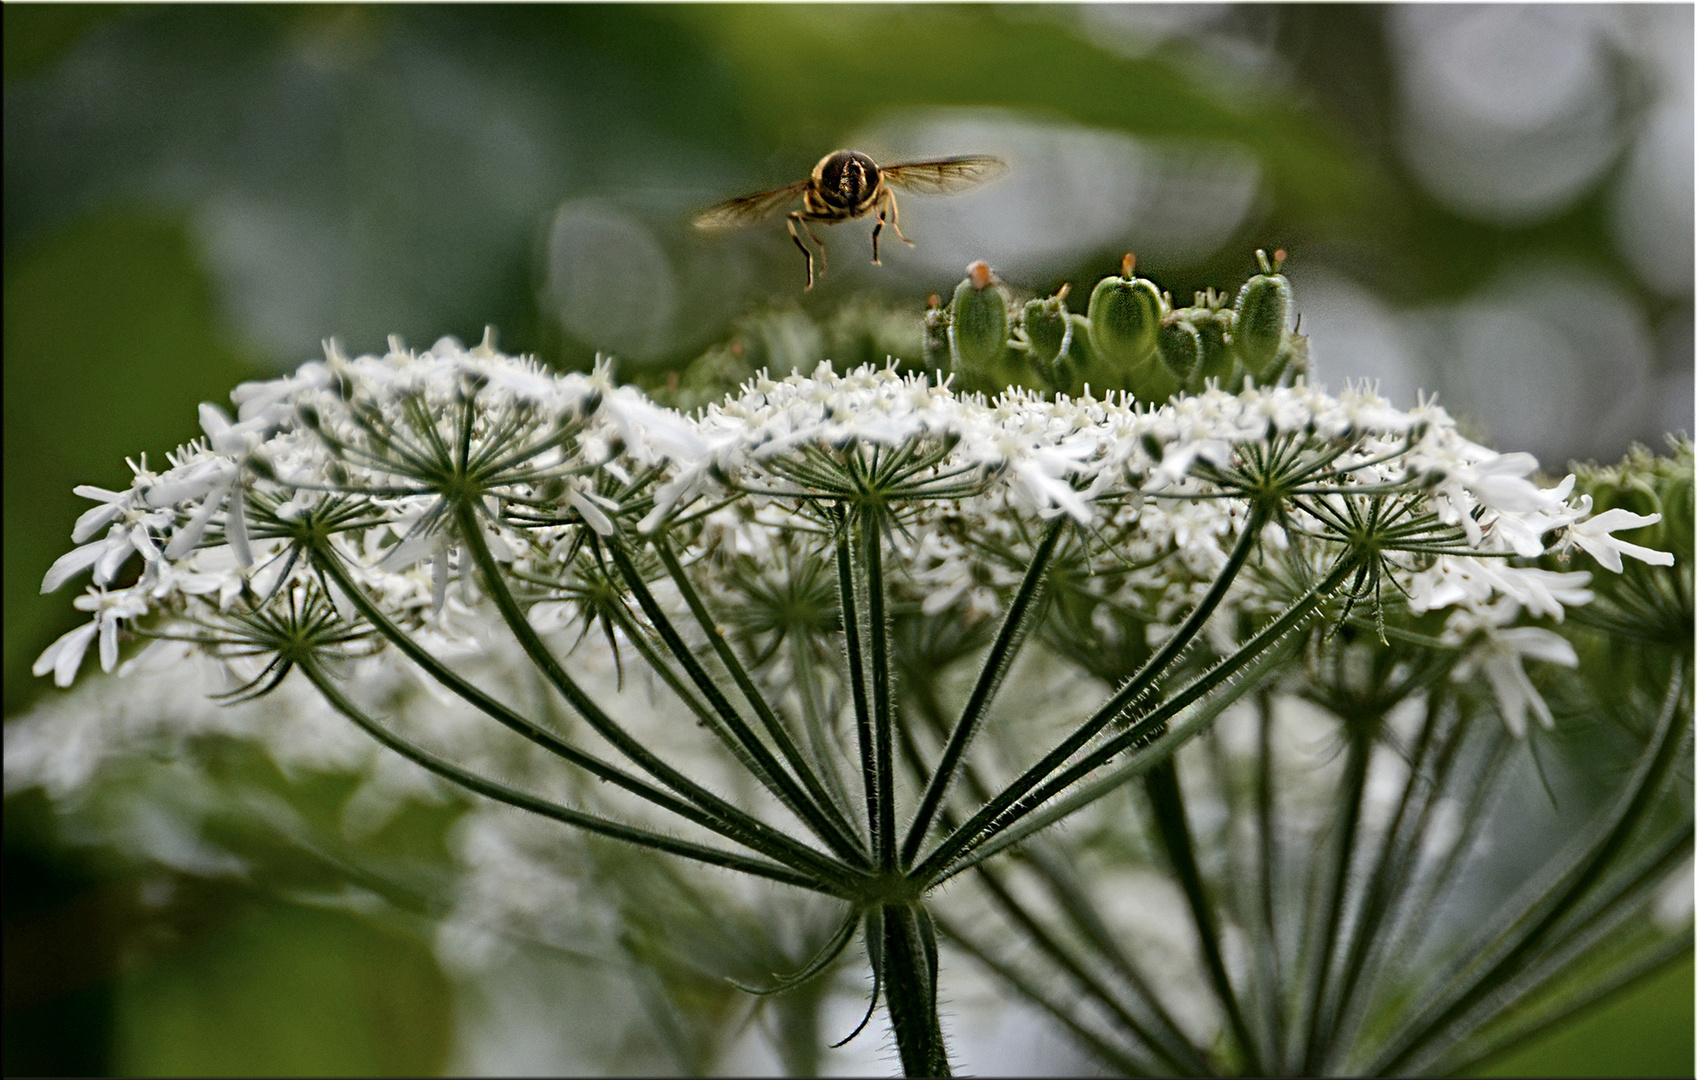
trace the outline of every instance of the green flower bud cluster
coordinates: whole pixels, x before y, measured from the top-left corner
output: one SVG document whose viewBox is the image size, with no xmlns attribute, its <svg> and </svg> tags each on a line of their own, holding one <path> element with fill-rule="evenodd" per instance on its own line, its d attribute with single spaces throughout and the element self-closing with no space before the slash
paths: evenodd
<svg viewBox="0 0 1698 1080">
<path fill-rule="evenodd" d="M 1274 385 L 1308 371 L 1308 341 L 1291 327 L 1292 296 L 1290 282 L 1280 271 L 1285 253 L 1256 251 L 1261 271 L 1244 284 L 1230 307 L 1226 295 L 1210 289 L 1196 295 L 1194 305 L 1180 309 L 1149 279 L 1135 276 L 1135 259 L 1130 253 L 1123 258 L 1121 275 L 1103 278 L 1092 290 L 1084 316 L 1067 310 L 1068 285 L 1049 298 L 1031 300 L 1013 311 L 1009 296 L 984 262 L 974 262 L 946 308 L 935 302 L 926 317 L 927 361 L 946 359 L 961 389 L 995 392 L 1009 385 L 1079 394 L 1088 385 L 1093 392 L 1126 391 L 1141 400 L 1161 402 L 1178 393 L 1198 392 L 1210 381 L 1235 392 L 1248 384 Z"/>
</svg>

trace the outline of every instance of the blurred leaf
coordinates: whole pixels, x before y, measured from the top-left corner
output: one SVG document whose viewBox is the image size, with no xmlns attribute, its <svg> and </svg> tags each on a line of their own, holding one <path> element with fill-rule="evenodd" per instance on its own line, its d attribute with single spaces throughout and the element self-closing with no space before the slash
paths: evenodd
<svg viewBox="0 0 1698 1080">
<path fill-rule="evenodd" d="M 751 125 L 784 146 L 825 147 L 886 110 L 917 106 L 1049 110 L 1079 122 L 1143 135 L 1234 140 L 1246 145 L 1261 157 L 1279 202 L 1288 214 L 1303 220 L 1366 212 L 1376 186 L 1365 162 L 1326 124 L 1272 97 L 1253 105 L 1228 106 L 1188 75 L 1161 59 L 1128 59 L 1100 50 L 1057 20 L 1036 11 L 948 6 L 834 5 L 826 8 L 755 5 L 725 5 L 682 9 L 678 18 L 697 24 L 727 64 L 741 75 L 742 108 Z"/>
<path fill-rule="evenodd" d="M 123 12 L 126 5 L 108 4 L 7 4 L 3 13 L 4 47 L 4 80 L 6 84 L 35 74 L 63 55 L 91 28 Z"/>
<path fill-rule="evenodd" d="M 214 322 L 212 297 L 187 236 L 179 226 L 159 220 L 114 214 L 82 219 L 39 239 L 6 259 L 4 290 L 5 709 L 12 713 L 44 684 L 27 673 L 34 656 L 57 635 L 85 619 L 71 607 L 72 588 L 51 596 L 39 596 L 40 577 L 69 546 L 71 525 L 88 503 L 71 493 L 77 483 L 126 488 L 130 475 L 123 458 L 146 448 L 161 465 L 164 453 L 199 433 L 195 406 L 204 399 L 227 404 L 230 389 L 255 371 L 225 345 Z"/>
<path fill-rule="evenodd" d="M 1672 1077 L 1694 1075 L 1694 968 L 1691 956 L 1677 963 L 1527 1046 L 1504 1055 L 1490 1066 L 1470 1074 L 1482 1077 L 1544 1076 L 1549 1077 Z"/>
<path fill-rule="evenodd" d="M 115 1066 L 118 1075 L 436 1075 L 443 1069 L 450 1035 L 448 987 L 426 947 L 349 915 L 271 902 L 179 953 L 120 980 Z"/>
</svg>

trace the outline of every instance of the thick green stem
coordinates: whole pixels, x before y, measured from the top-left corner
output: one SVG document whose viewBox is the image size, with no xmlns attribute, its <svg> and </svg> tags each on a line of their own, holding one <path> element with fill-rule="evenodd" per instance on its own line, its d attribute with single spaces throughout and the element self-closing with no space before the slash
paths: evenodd
<svg viewBox="0 0 1698 1080">
<path fill-rule="evenodd" d="M 937 946 L 930 916 L 920 904 L 884 904 L 882 961 L 887 1007 L 905 1077 L 946 1077 L 952 1074 L 937 1012 Z"/>
<path fill-rule="evenodd" d="M 870 513 L 862 522 L 865 557 L 864 573 L 868 607 L 868 632 L 871 665 L 878 818 L 876 857 L 879 867 L 888 871 L 896 867 L 893 725 L 889 663 L 889 637 L 885 603 L 885 586 L 882 567 L 882 536 L 876 519 Z"/>
</svg>

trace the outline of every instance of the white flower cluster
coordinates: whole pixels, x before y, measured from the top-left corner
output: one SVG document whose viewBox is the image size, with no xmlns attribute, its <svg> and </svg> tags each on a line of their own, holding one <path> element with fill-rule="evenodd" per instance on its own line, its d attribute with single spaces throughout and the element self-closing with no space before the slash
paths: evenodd
<svg viewBox="0 0 1698 1080">
<path fill-rule="evenodd" d="M 1455 639 L 1486 641 L 1483 661 L 1496 684 L 1521 688 L 1499 661 L 1524 655 L 1572 663 L 1546 630 L 1508 627 L 1524 616 L 1561 618 L 1565 606 L 1587 602 L 1589 575 L 1514 565 L 1511 559 L 1579 547 L 1613 570 L 1624 555 L 1666 565 L 1670 556 L 1617 540 L 1610 533 L 1656 520 L 1617 509 L 1591 518 L 1588 497 L 1569 498 L 1573 480 L 1539 488 L 1530 455 L 1500 454 L 1463 439 L 1443 409 L 1429 403 L 1404 413 L 1364 387 L 1334 397 L 1308 385 L 1201 393 L 1155 408 L 1124 398 L 1046 397 L 1014 389 L 989 400 L 886 368 L 758 378 L 699 416 L 680 415 L 611 380 L 609 369 L 563 376 L 494 350 L 487 339 L 469 350 L 446 338 L 430 350 L 346 359 L 333 348 L 289 377 L 238 387 L 234 422 L 209 404 L 200 411 L 206 437 L 177 449 L 158 472 L 141 459 L 129 490 L 76 489 L 98 503 L 75 524 L 75 547 L 48 571 L 44 592 L 91 570 L 93 585 L 76 603 L 95 617 L 44 651 L 34 670 L 68 686 L 93 641 L 108 672 L 117 664 L 121 628 L 187 639 L 231 656 L 231 620 L 316 593 L 352 623 L 350 602 L 302 552 L 300 522 L 314 520 L 358 584 L 389 618 L 438 644 L 470 642 L 478 593 L 454 515 L 456 493 L 474 481 L 488 549 L 530 582 L 562 582 L 586 535 L 643 540 L 664 532 L 690 561 L 745 557 L 772 572 L 775 550 L 826 546 L 817 507 L 877 498 L 894 513 L 892 577 L 931 613 L 981 617 L 997 609 L 1037 526 L 1063 515 L 1077 523 L 1106 604 L 1143 610 L 1152 640 L 1207 584 L 1243 527 L 1254 493 L 1246 462 L 1313 460 L 1264 536 L 1276 549 L 1315 536 L 1336 551 L 1364 500 L 1391 500 L 1404 522 L 1430 518 L 1432 528 L 1379 554 L 1414 612 L 1451 608 Z M 1529 707 L 1548 720 L 1537 698 L 1506 711 L 1515 726 Z M 459 605 L 446 603 L 452 581 L 463 585 Z"/>
</svg>

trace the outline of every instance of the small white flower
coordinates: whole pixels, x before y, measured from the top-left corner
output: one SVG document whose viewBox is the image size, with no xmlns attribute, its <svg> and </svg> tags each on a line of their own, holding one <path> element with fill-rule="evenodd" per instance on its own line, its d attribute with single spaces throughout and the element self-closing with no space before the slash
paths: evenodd
<svg viewBox="0 0 1698 1080">
<path fill-rule="evenodd" d="M 111 592 L 93 590 L 73 602 L 78 609 L 97 613 L 94 620 L 61 636 L 40 655 L 32 667 L 32 674 L 40 676 L 52 670 L 56 686 L 70 686 L 88 648 L 98 637 L 100 645 L 99 653 L 102 670 L 110 674 L 116 666 L 118 653 L 118 634 L 122 621 L 144 614 L 149 607 L 146 598 L 133 589 Z"/>
<path fill-rule="evenodd" d="M 1652 525 L 1661 521 L 1661 514 L 1642 515 L 1619 508 L 1615 508 L 1569 525 L 1558 550 L 1580 547 L 1608 569 L 1620 573 L 1624 568 L 1620 557 L 1625 554 L 1651 565 L 1668 566 L 1674 563 L 1673 553 L 1648 548 L 1618 539 L 1611 535 L 1615 531 Z"/>
</svg>

